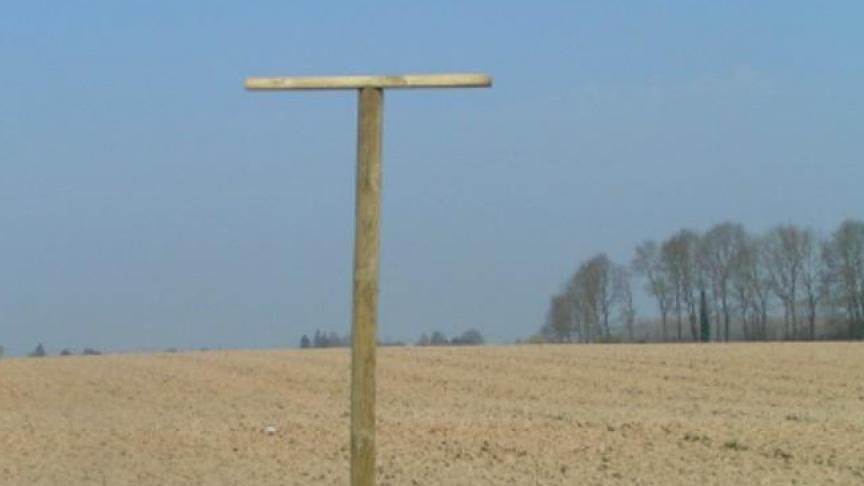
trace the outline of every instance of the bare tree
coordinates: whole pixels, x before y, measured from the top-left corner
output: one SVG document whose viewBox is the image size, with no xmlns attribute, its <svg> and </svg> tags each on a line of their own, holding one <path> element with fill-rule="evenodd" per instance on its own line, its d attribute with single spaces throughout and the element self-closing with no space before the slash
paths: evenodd
<svg viewBox="0 0 864 486">
<path fill-rule="evenodd" d="M 551 332 L 556 342 L 572 342 L 574 328 L 573 324 L 572 313 L 573 307 L 566 294 L 560 294 L 552 297 L 546 317 L 546 325 Z"/>
<path fill-rule="evenodd" d="M 824 254 L 828 274 L 832 285 L 836 287 L 836 295 L 847 311 L 848 335 L 851 339 L 864 337 L 864 222 L 856 220 L 848 220 L 843 222 L 826 245 Z"/>
<path fill-rule="evenodd" d="M 797 338 L 799 333 L 796 308 L 801 274 L 803 250 L 802 251 L 803 241 L 802 230 L 792 225 L 781 225 L 773 229 L 767 234 L 764 247 L 766 267 L 770 277 L 772 290 L 784 306 L 784 338 L 789 339 Z"/>
<path fill-rule="evenodd" d="M 566 288 L 565 293 L 570 310 L 570 314 L 573 324 L 573 332 L 580 342 L 590 342 L 592 341 L 597 320 L 595 310 L 590 299 L 591 292 L 588 286 L 583 263 L 579 268 L 570 279 Z"/>
<path fill-rule="evenodd" d="M 675 304 L 674 291 L 667 271 L 663 263 L 658 245 L 652 241 L 646 241 L 636 247 L 634 256 L 631 265 L 635 272 L 646 280 L 646 291 L 655 299 L 661 319 L 662 338 L 664 341 L 668 340 L 668 314 Z"/>
<path fill-rule="evenodd" d="M 723 340 L 728 342 L 730 337 L 730 324 L 731 318 L 730 297 L 732 276 L 747 239 L 747 234 L 742 225 L 728 222 L 713 226 L 702 238 L 698 247 L 699 257 L 706 278 L 714 295 L 715 302 L 719 303 L 719 310 L 722 314 L 723 322 Z"/>
<path fill-rule="evenodd" d="M 634 341 L 634 328 L 636 316 L 636 310 L 634 302 L 630 275 L 626 267 L 620 266 L 616 266 L 614 274 L 615 278 L 616 296 L 620 305 L 620 310 L 621 320 L 624 324 L 627 331 L 629 341 Z"/>
<path fill-rule="evenodd" d="M 618 295 L 619 285 L 616 284 L 616 265 L 604 254 L 600 254 L 589 261 L 589 267 L 593 276 L 597 283 L 596 288 L 597 292 L 596 296 L 602 322 L 602 328 L 604 337 L 607 341 L 611 338 L 610 323 L 613 307 L 618 300 Z"/>
<path fill-rule="evenodd" d="M 579 313 L 582 330 L 582 340 L 586 342 L 593 342 L 595 338 L 602 331 L 601 324 L 599 297 L 601 284 L 596 265 L 592 265 L 588 262 L 582 262 L 573 277 L 569 287 L 572 296 L 571 300 Z"/>
<path fill-rule="evenodd" d="M 599 333 L 607 340 L 611 337 L 610 325 L 613 308 L 618 299 L 618 289 L 616 285 L 616 265 L 604 254 L 599 254 L 594 257 L 582 263 L 569 282 L 567 291 L 571 304 L 578 315 L 578 319 L 582 325 L 582 336 L 585 341 L 592 342 Z"/>
<path fill-rule="evenodd" d="M 770 279 L 765 268 L 764 259 L 764 253 L 762 249 L 763 239 L 748 237 L 745 241 L 739 253 L 732 275 L 733 294 L 740 312 L 745 335 L 745 339 L 767 339 L 768 314 L 771 291 Z"/>
<path fill-rule="evenodd" d="M 687 321 L 693 340 L 711 338 L 699 323 L 715 320 L 716 338 L 728 341 L 741 335 L 745 340 L 776 338 L 813 340 L 821 336 L 846 336 L 864 339 L 864 220 L 846 220 L 825 242 L 811 229 L 788 225 L 775 226 L 763 236 L 751 236 L 742 225 L 729 222 L 715 225 L 703 235 L 687 230 L 680 230 L 659 244 L 649 240 L 637 245 L 629 267 L 620 267 L 602 253 L 582 262 L 561 293 L 551 299 L 541 333 L 548 340 L 590 342 L 610 339 L 613 325 L 619 323 L 630 338 L 634 340 L 636 308 L 632 277 L 639 276 L 639 285 L 656 301 L 663 339 L 685 340 Z M 770 326 L 778 316 L 782 303 L 783 325 Z"/>
<path fill-rule="evenodd" d="M 673 306 L 677 321 L 677 337 L 679 341 L 683 339 L 683 318 L 685 311 L 690 324 L 692 339 L 698 341 L 697 314 L 697 308 L 698 304 L 696 294 L 698 279 L 695 258 L 695 250 L 699 237 L 695 232 L 687 230 L 681 230 L 663 243 L 661 247 L 661 260 L 666 271 L 673 291 Z"/>
<path fill-rule="evenodd" d="M 801 263 L 800 276 L 807 309 L 808 325 L 808 339 L 816 340 L 816 329 L 817 311 L 822 299 L 826 294 L 827 276 L 823 263 L 822 252 L 823 245 L 812 230 L 808 228 L 801 232 Z"/>
<path fill-rule="evenodd" d="M 682 340 L 683 318 L 683 300 L 682 296 L 683 290 L 682 266 L 680 263 L 680 246 L 676 240 L 671 238 L 662 244 L 661 251 L 662 267 L 666 272 L 672 292 L 672 304 L 677 326 L 677 340 Z"/>
</svg>

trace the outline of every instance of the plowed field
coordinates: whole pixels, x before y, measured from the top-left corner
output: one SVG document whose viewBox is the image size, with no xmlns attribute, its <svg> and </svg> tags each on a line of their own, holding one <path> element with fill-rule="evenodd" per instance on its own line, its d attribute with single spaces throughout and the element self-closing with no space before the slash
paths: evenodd
<svg viewBox="0 0 864 486">
<path fill-rule="evenodd" d="M 379 485 L 640 484 L 649 485 L 864 484 L 864 343 L 792 344 L 533 346 L 465 348 L 386 348 L 379 351 Z M 348 484 L 348 350 L 279 350 L 182 353 L 0 360 L 0 485 L 271 485 Z"/>
</svg>

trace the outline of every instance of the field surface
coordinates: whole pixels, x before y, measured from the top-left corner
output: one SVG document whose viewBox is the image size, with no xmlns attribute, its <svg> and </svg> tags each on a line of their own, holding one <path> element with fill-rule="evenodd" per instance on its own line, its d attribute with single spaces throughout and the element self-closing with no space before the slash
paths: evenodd
<svg viewBox="0 0 864 486">
<path fill-rule="evenodd" d="M 636 484 L 649 485 L 864 484 L 864 344 L 810 344 L 543 346 L 463 348 L 385 348 L 379 352 L 379 485 L 483 485 Z M 0 485 L 273 485 L 348 484 L 348 350 L 279 350 L 0 360 Z"/>
</svg>

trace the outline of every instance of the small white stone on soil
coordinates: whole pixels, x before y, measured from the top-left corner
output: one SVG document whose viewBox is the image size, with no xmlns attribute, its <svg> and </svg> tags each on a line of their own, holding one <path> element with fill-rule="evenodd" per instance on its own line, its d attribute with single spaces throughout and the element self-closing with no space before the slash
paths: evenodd
<svg viewBox="0 0 864 486">
<path fill-rule="evenodd" d="M 268 426 L 264 428 L 264 433 L 268 435 L 272 435 L 276 433 L 276 428 L 273 426 Z"/>
</svg>

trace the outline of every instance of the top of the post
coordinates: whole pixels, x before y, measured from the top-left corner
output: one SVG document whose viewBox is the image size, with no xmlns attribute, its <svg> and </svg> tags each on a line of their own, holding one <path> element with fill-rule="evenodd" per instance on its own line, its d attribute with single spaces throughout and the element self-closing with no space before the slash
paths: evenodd
<svg viewBox="0 0 864 486">
<path fill-rule="evenodd" d="M 258 77 L 248 78 L 245 82 L 245 88 L 249 90 L 316 90 L 339 89 L 386 88 L 446 88 L 489 87 L 492 83 L 491 77 L 485 74 L 421 74 L 399 75 L 367 75 L 333 76 L 289 77 Z"/>
</svg>

